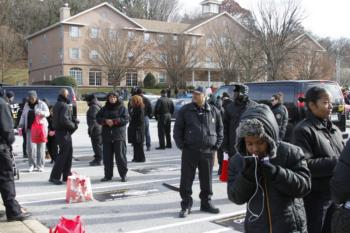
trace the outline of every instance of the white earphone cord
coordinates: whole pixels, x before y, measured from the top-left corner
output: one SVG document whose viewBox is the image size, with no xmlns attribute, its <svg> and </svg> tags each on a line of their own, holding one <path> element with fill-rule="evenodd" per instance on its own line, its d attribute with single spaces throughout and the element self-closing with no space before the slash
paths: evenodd
<svg viewBox="0 0 350 233">
<path fill-rule="evenodd" d="M 248 211 L 251 215 L 248 220 L 250 221 L 248 222 L 253 222 L 260 218 L 264 210 L 264 191 L 260 184 L 259 185 L 257 174 L 257 156 L 254 156 L 253 154 L 255 166 L 255 177 L 256 187 L 255 191 L 253 195 L 249 200 L 247 204 L 247 209 Z M 251 202 L 255 197 L 258 194 L 259 188 L 262 190 L 262 208 L 259 214 L 254 213 L 250 208 L 250 204 Z"/>
</svg>

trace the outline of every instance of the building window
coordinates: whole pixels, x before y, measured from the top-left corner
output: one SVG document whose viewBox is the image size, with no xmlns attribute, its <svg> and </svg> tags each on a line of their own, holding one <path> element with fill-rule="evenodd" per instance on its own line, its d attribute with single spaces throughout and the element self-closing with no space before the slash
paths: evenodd
<svg viewBox="0 0 350 233">
<path fill-rule="evenodd" d="M 149 43 L 150 41 L 150 34 L 148 33 L 144 33 L 144 41 L 145 43 Z"/>
<path fill-rule="evenodd" d="M 197 37 L 193 36 L 192 37 L 191 43 L 192 47 L 196 47 L 197 45 Z"/>
<path fill-rule="evenodd" d="M 138 85 L 137 74 L 136 72 L 127 72 L 126 75 L 126 86 L 136 86 Z"/>
<path fill-rule="evenodd" d="M 47 37 L 46 33 L 44 33 L 43 36 L 43 40 L 46 41 Z"/>
<path fill-rule="evenodd" d="M 160 56 L 160 60 L 161 62 L 165 62 L 167 59 L 167 55 L 163 53 L 161 53 Z"/>
<path fill-rule="evenodd" d="M 134 53 L 132 52 L 128 52 L 127 57 L 128 55 L 128 60 L 133 60 L 134 56 Z"/>
<path fill-rule="evenodd" d="M 135 36 L 134 32 L 132 31 L 128 31 L 128 38 L 129 40 L 133 40 Z"/>
<path fill-rule="evenodd" d="M 69 70 L 69 76 L 73 77 L 76 80 L 76 84 L 79 85 L 83 85 L 83 82 L 82 69 L 77 67 L 74 67 Z"/>
<path fill-rule="evenodd" d="M 212 58 L 210 57 L 206 57 L 206 63 L 210 64 L 212 62 Z"/>
<path fill-rule="evenodd" d="M 146 52 L 144 56 L 145 59 L 147 60 L 151 60 L 152 56 L 150 52 Z"/>
<path fill-rule="evenodd" d="M 99 33 L 99 29 L 97 28 L 91 28 L 90 31 L 90 38 L 94 39 L 98 38 Z"/>
<path fill-rule="evenodd" d="M 43 54 L 42 57 L 42 64 L 47 64 L 48 63 L 48 59 L 46 54 Z"/>
<path fill-rule="evenodd" d="M 163 34 L 159 34 L 158 36 L 159 40 L 159 43 L 162 43 L 160 44 L 164 43 L 164 35 Z"/>
<path fill-rule="evenodd" d="M 113 30 L 109 30 L 109 39 L 112 40 L 116 40 L 117 38 L 117 31 Z"/>
<path fill-rule="evenodd" d="M 95 50 L 91 50 L 93 51 L 90 51 L 89 57 L 91 58 L 89 59 L 96 60 L 99 58 L 99 55 L 97 51 Z"/>
<path fill-rule="evenodd" d="M 69 33 L 70 37 L 75 38 L 79 37 L 79 27 L 77 26 L 70 26 L 70 30 Z"/>
<path fill-rule="evenodd" d="M 173 35 L 173 41 L 176 41 L 174 42 L 178 41 L 178 36 L 177 35 Z"/>
<path fill-rule="evenodd" d="M 70 58 L 73 59 L 80 59 L 80 49 L 78 48 L 70 48 L 69 50 Z"/>
<path fill-rule="evenodd" d="M 89 85 L 94 86 L 99 86 L 101 85 L 102 77 L 102 71 L 98 69 L 90 69 L 89 72 Z"/>
<path fill-rule="evenodd" d="M 166 74 L 164 73 L 160 73 L 158 79 L 159 79 L 159 83 L 163 84 L 166 83 Z"/>
<path fill-rule="evenodd" d="M 207 38 L 206 43 L 206 47 L 208 48 L 212 47 L 212 42 L 213 44 L 212 39 L 213 38 Z"/>
<path fill-rule="evenodd" d="M 59 50 L 59 57 L 62 62 L 63 60 L 63 50 L 61 47 Z"/>
</svg>

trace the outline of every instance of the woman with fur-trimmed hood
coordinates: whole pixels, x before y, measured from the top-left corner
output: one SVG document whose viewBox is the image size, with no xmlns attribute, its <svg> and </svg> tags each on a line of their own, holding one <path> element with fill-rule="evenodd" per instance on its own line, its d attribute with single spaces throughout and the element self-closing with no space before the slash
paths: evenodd
<svg viewBox="0 0 350 233">
<path fill-rule="evenodd" d="M 237 130 L 236 146 L 237 154 L 230 159 L 228 186 L 227 190 L 229 199 L 236 204 L 243 204 L 247 203 L 247 210 L 244 227 L 246 233 L 273 233 L 307 233 L 305 212 L 302 199 L 311 189 L 310 173 L 307 166 L 302 150 L 298 147 L 278 140 L 278 126 L 273 113 L 268 106 L 260 104 L 254 108 L 248 109 L 242 116 L 241 121 Z"/>
</svg>

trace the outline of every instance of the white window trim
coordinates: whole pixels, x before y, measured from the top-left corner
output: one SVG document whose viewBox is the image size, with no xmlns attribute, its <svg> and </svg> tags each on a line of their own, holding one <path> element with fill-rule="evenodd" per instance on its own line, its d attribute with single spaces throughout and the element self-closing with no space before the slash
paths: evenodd
<svg viewBox="0 0 350 233">
<path fill-rule="evenodd" d="M 91 50 L 89 54 L 90 59 L 95 60 L 99 59 L 99 53 L 95 50 Z"/>
<path fill-rule="evenodd" d="M 149 43 L 150 41 L 150 33 L 144 33 L 144 41 L 145 43 Z"/>
<path fill-rule="evenodd" d="M 91 28 L 90 29 L 90 38 L 95 39 L 97 39 L 99 36 L 99 28 L 93 27 Z"/>
<path fill-rule="evenodd" d="M 79 38 L 80 36 L 80 28 L 77 26 L 70 26 L 69 29 L 69 36 L 72 38 Z M 77 28 L 77 36 L 74 35 L 74 37 L 72 33 L 72 28 Z"/>
<path fill-rule="evenodd" d="M 72 59 L 76 60 L 80 59 L 81 55 L 81 52 L 79 48 L 71 48 L 69 49 L 69 53 L 70 59 Z M 73 54 L 73 49 L 77 49 L 78 51 L 78 58 L 76 58 L 72 56 Z"/>
</svg>

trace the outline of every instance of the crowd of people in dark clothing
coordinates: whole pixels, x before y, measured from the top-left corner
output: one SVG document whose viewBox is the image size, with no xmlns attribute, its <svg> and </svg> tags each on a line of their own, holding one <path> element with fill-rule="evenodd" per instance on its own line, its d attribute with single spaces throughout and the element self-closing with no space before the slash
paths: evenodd
<svg viewBox="0 0 350 233">
<path fill-rule="evenodd" d="M 229 158 L 227 193 L 229 200 L 237 204 L 246 204 L 247 208 L 244 225 L 245 232 L 312 233 L 339 233 L 350 232 L 350 189 L 348 183 L 350 176 L 350 141 L 345 145 L 341 131 L 329 120 L 332 109 L 332 96 L 327 90 L 319 86 L 312 87 L 297 101 L 304 102 L 307 109 L 306 117 L 294 127 L 291 142 L 284 142 L 288 120 L 288 110 L 283 104 L 283 93 L 271 93 L 270 106 L 250 100 L 248 86 L 236 84 L 232 95 L 225 93 L 214 103 L 207 98 L 206 88 L 200 86 L 193 90 L 192 102 L 183 106 L 178 112 L 173 131 L 173 138 L 177 147 L 181 150 L 180 207 L 179 217 L 183 218 L 191 213 L 193 203 L 192 194 L 192 187 L 197 168 L 200 184 L 200 211 L 216 214 L 221 211 L 212 202 L 213 189 L 212 182 L 214 156 L 217 152 L 219 165 L 218 174 L 222 174 L 222 163 L 225 156 Z M 127 142 L 133 146 L 133 162 L 146 162 L 144 147 L 151 151 L 151 139 L 149 129 L 149 120 L 154 117 L 157 121 L 159 144 L 158 150 L 172 149 L 171 136 L 171 116 L 174 111 L 174 105 L 166 90 L 162 90 L 153 110 L 150 101 L 144 96 L 141 88 L 132 88 L 128 106 L 124 105 L 123 100 L 117 92 L 109 92 L 106 103 L 102 107 L 94 95 L 87 95 L 85 99 L 89 108 L 86 114 L 88 127 L 88 133 L 94 154 L 90 166 L 104 165 L 104 176 L 100 182 L 112 181 L 115 161 L 121 182 L 127 182 Z M 45 151 L 46 147 L 54 165 L 48 182 L 58 185 L 63 184 L 71 173 L 73 150 L 71 135 L 78 129 L 79 121 L 73 113 L 72 106 L 68 98 L 69 92 L 63 88 L 59 93 L 56 105 L 49 107 L 34 91 L 30 91 L 19 112 L 19 128 L 24 138 L 23 155 L 29 158 L 29 172 L 34 170 L 43 171 L 45 163 Z M 13 125 L 10 109 L 11 92 L 7 97 L 3 91 L 0 94 L 0 190 L 6 209 L 6 214 L 9 221 L 26 219 L 31 213 L 20 207 L 15 198 L 15 192 L 12 168 L 12 144 L 14 140 Z M 37 118 L 46 128 L 47 142 L 38 144 L 31 141 L 31 126 Z"/>
</svg>

